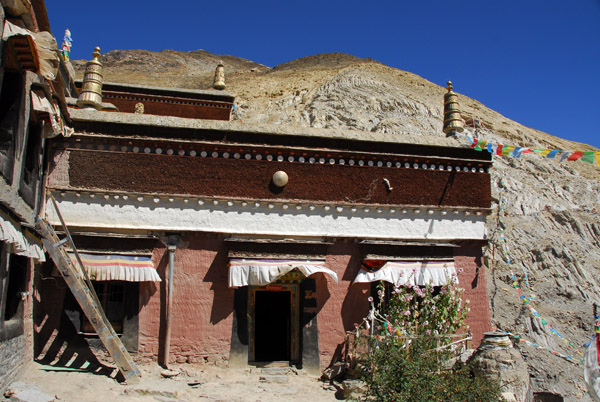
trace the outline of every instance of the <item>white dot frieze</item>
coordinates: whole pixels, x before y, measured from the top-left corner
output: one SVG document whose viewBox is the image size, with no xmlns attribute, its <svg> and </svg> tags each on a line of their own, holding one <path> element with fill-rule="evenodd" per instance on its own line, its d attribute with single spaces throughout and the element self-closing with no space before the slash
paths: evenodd
<svg viewBox="0 0 600 402">
<path fill-rule="evenodd" d="M 427 161 L 418 161 L 412 162 L 406 161 L 390 160 L 384 156 L 379 159 L 357 159 L 332 156 L 320 157 L 297 156 L 293 153 L 288 155 L 276 154 L 266 151 L 256 153 L 224 151 L 215 150 L 211 151 L 188 149 L 176 149 L 159 146 L 121 146 L 113 144 L 82 144 L 78 142 L 69 145 L 73 148 L 83 148 L 127 152 L 163 155 L 197 156 L 228 159 L 229 158 L 250 160 L 254 159 L 258 161 L 264 160 L 271 161 L 276 160 L 280 162 L 286 161 L 290 163 L 314 163 L 334 165 L 362 166 L 377 167 L 416 169 L 446 171 L 452 171 L 470 173 L 489 173 L 489 168 L 476 163 L 474 167 L 470 162 L 466 167 L 464 162 L 458 164 L 434 163 Z"/>
</svg>

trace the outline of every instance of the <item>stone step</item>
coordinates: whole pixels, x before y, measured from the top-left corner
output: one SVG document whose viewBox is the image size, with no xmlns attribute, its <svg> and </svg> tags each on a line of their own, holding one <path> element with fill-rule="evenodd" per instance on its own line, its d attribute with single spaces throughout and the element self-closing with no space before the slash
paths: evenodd
<svg viewBox="0 0 600 402">
<path fill-rule="evenodd" d="M 264 374 L 259 377 L 259 381 L 269 383 L 284 384 L 289 382 L 289 377 L 286 375 L 266 375 Z"/>
<path fill-rule="evenodd" d="M 261 374 L 270 375 L 286 375 L 292 372 L 290 367 L 264 367 L 260 370 Z"/>
</svg>

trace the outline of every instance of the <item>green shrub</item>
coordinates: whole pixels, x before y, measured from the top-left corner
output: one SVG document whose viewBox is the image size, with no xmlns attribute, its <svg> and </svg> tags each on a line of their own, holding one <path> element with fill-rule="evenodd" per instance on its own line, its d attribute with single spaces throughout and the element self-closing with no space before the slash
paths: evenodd
<svg viewBox="0 0 600 402">
<path fill-rule="evenodd" d="M 408 352 L 397 343 L 384 340 L 369 354 L 364 362 L 363 378 L 367 385 L 367 392 L 362 399 L 386 402 L 493 402 L 502 400 L 499 383 L 484 377 L 475 376 L 470 366 L 459 363 L 449 369 L 441 368 L 448 353 L 443 356 L 425 348 L 430 345 L 430 339 L 423 342 L 416 340 L 412 342 Z"/>
<path fill-rule="evenodd" d="M 362 376 L 367 385 L 367 391 L 362 400 L 389 402 L 395 401 L 408 402 L 494 402 L 502 400 L 499 382 L 485 377 L 475 376 L 472 367 L 461 363 L 457 358 L 460 350 L 449 345 L 457 339 L 456 331 L 466 331 L 465 321 L 468 301 L 463 301 L 462 290 L 451 284 L 439 287 L 391 287 L 380 284 L 378 288 L 379 299 L 377 303 L 370 297 L 371 312 L 361 325 L 356 325 L 354 350 L 363 351 L 358 354 L 359 365 L 362 369 Z"/>
</svg>

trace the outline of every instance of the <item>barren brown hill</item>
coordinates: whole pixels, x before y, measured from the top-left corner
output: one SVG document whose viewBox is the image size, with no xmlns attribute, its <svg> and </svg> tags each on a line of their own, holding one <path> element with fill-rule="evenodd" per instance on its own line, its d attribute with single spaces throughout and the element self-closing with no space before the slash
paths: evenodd
<svg viewBox="0 0 600 402">
<path fill-rule="evenodd" d="M 511 157 L 495 157 L 492 175 L 494 212 L 488 219 L 489 247 L 486 251 L 487 272 L 494 326 L 522 337 L 548 349 L 573 356 L 571 360 L 526 344 L 520 346 L 528 365 L 534 390 L 561 394 L 568 400 L 588 400 L 578 353 L 550 329 L 555 330 L 580 350 L 593 334 L 592 302 L 599 299 L 598 275 L 600 270 L 600 218 L 597 211 L 600 201 L 600 168 L 581 162 L 561 162 L 536 155 L 525 155 L 519 159 Z M 199 89 L 210 87 L 216 61 L 225 60 L 227 90 L 236 96 L 237 114 L 232 117 L 241 121 L 327 128 L 350 128 L 370 132 L 384 132 L 398 135 L 399 139 L 407 133 L 442 138 L 443 88 L 412 73 L 389 67 L 375 61 L 342 54 L 325 54 L 306 57 L 271 68 L 243 59 L 200 51 L 186 53 L 166 50 L 159 53 L 137 50 L 109 52 L 102 57 L 107 81 Z M 569 150 L 595 150 L 590 146 L 568 141 L 514 122 L 473 99 L 461 95 L 459 99 L 465 120 L 471 126 L 474 119 L 480 122 L 480 138 L 502 144 Z M 525 290 L 524 269 L 528 272 L 536 297 L 532 303 L 542 318 L 534 318 L 520 299 L 511 279 L 509 267 L 503 258 L 497 224 L 500 177 L 506 173 L 507 217 L 505 235 L 515 274 Z M 457 139 L 457 145 L 468 146 L 467 139 Z M 81 77 L 82 62 L 75 63 Z M 460 82 L 454 87 L 460 92 Z"/>
</svg>

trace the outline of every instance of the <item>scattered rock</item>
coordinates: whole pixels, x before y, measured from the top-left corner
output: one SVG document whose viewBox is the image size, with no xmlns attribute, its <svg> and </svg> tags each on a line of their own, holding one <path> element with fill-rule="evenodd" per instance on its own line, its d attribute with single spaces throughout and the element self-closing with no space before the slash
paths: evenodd
<svg viewBox="0 0 600 402">
<path fill-rule="evenodd" d="M 365 382 L 361 380 L 351 379 L 342 381 L 342 387 L 345 399 L 352 398 L 356 398 L 362 395 L 366 392 L 367 386 Z"/>
<path fill-rule="evenodd" d="M 177 376 L 181 373 L 179 370 L 165 369 L 166 370 L 162 370 L 160 374 L 164 377 L 167 378 L 171 378 Z"/>
<path fill-rule="evenodd" d="M 326 369 L 324 371 L 322 377 L 323 380 L 331 381 L 337 378 L 339 378 L 345 373 L 347 366 L 348 365 L 344 362 L 335 362 L 335 363 Z"/>
<path fill-rule="evenodd" d="M 30 384 L 22 382 L 15 382 L 10 385 L 8 389 L 4 394 L 5 398 L 6 396 L 10 402 L 51 402 L 55 401 L 55 398 L 41 391 L 37 386 Z"/>
<path fill-rule="evenodd" d="M 289 381 L 289 377 L 284 375 L 262 375 L 259 377 L 259 381 L 263 382 L 272 383 L 276 383 L 281 384 L 290 382 Z"/>
<path fill-rule="evenodd" d="M 530 392 L 530 381 L 527 366 L 519 351 L 513 347 L 508 334 L 497 333 L 487 333 L 481 345 L 473 355 L 470 361 L 473 365 L 475 371 L 475 375 L 480 375 L 500 380 L 502 388 L 506 395 L 505 399 L 509 402 L 525 402 L 529 400 Z"/>
</svg>

